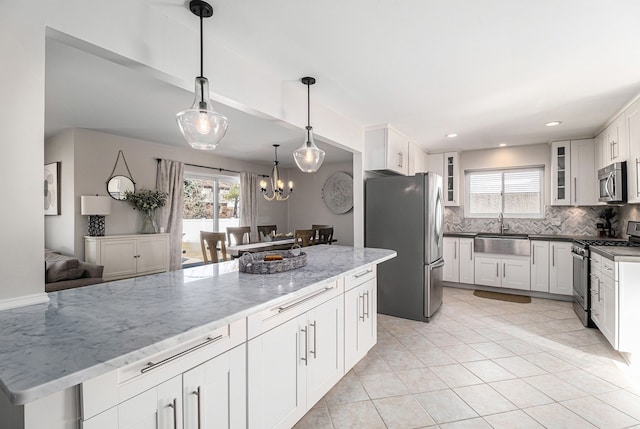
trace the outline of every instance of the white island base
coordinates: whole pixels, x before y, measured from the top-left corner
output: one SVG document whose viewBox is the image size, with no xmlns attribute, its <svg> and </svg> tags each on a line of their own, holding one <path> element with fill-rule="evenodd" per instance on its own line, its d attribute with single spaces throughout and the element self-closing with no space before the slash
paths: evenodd
<svg viewBox="0 0 640 429">
<path fill-rule="evenodd" d="M 49 395 L 28 400 L 46 390 L 45 385 L 35 386 L 32 392 L 15 393 L 13 405 L 5 395 L 0 395 L 0 429 L 45 429 L 248 428 L 290 428 L 320 399 L 369 351 L 376 341 L 376 264 L 395 256 L 395 252 L 378 249 L 352 249 L 360 252 L 350 265 L 341 269 L 338 276 L 327 270 L 323 280 L 297 288 L 295 276 L 286 273 L 265 276 L 236 273 L 231 275 L 257 284 L 234 286 L 252 288 L 251 296 L 274 293 L 271 287 L 291 289 L 293 292 L 277 291 L 278 298 L 269 299 L 238 314 L 230 315 L 224 320 L 205 324 L 187 340 L 168 347 L 154 347 L 156 351 L 123 364 L 109 364 L 110 368 Z M 296 271 L 296 276 L 306 269 L 315 271 L 321 267 L 310 266 L 318 249 L 309 249 L 309 266 Z M 170 273 L 147 278 L 166 279 Z M 226 279 L 219 271 L 213 279 Z M 341 246 L 325 246 L 339 252 Z M 128 356 L 137 356 L 142 352 L 138 349 Z"/>
</svg>

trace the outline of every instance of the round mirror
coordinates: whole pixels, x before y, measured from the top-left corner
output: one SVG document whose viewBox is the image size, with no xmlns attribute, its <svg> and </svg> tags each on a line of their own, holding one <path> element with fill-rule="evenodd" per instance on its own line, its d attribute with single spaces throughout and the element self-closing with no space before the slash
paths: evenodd
<svg viewBox="0 0 640 429">
<path fill-rule="evenodd" d="M 126 176 L 118 175 L 110 178 L 107 183 L 107 188 L 109 195 L 113 198 L 117 200 L 125 200 L 125 191 L 135 192 L 135 184 L 132 179 Z"/>
</svg>

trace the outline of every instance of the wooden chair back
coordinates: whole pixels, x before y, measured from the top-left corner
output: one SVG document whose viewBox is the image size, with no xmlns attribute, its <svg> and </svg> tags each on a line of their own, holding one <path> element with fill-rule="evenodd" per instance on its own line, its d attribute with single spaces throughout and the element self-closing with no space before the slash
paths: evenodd
<svg viewBox="0 0 640 429">
<path fill-rule="evenodd" d="M 257 227 L 258 232 L 260 241 L 264 239 L 262 238 L 265 236 L 271 235 L 271 233 L 275 234 L 277 231 L 277 225 L 262 225 Z"/>
<path fill-rule="evenodd" d="M 224 232 L 218 232 L 200 231 L 200 238 L 203 258 L 205 264 L 213 263 L 217 263 L 228 259 L 225 245 L 226 235 Z M 222 256 L 222 259 L 219 258 L 218 249 L 218 242 L 220 246 L 220 252 Z"/>
<path fill-rule="evenodd" d="M 233 236 L 235 245 L 240 245 L 245 243 L 244 237 L 246 236 L 246 243 L 249 243 L 250 239 L 250 234 L 251 226 L 242 226 L 240 227 L 227 227 L 228 245 L 231 247 L 232 243 L 231 239 Z"/>
<path fill-rule="evenodd" d="M 295 239 L 295 243 L 303 247 L 309 246 L 315 244 L 315 239 L 316 229 L 301 229 L 299 230 L 295 230 L 294 235 Z"/>
<path fill-rule="evenodd" d="M 329 225 L 313 224 L 312 227 L 312 229 L 331 228 L 333 228 L 333 225 Z"/>
<path fill-rule="evenodd" d="M 333 227 L 329 227 L 327 228 L 318 228 L 316 229 L 317 233 L 317 238 L 316 236 L 315 244 L 331 244 L 331 243 L 333 239 L 333 231 L 334 233 Z"/>
</svg>

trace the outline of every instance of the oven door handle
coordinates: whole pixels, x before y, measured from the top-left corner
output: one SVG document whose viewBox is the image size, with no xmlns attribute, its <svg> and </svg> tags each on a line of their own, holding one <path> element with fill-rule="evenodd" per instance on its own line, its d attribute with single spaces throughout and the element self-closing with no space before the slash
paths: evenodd
<svg viewBox="0 0 640 429">
<path fill-rule="evenodd" d="M 580 255 L 572 252 L 572 254 L 573 258 L 577 258 L 581 260 L 582 261 L 584 261 L 586 258 L 586 256 Z"/>
<path fill-rule="evenodd" d="M 605 185 L 605 189 L 610 199 L 614 200 L 612 199 L 614 198 L 612 193 L 613 191 L 613 186 L 611 186 L 611 192 L 610 189 L 610 185 L 611 183 L 612 185 L 614 176 L 612 175 L 614 174 L 613 172 L 608 175 Z"/>
</svg>

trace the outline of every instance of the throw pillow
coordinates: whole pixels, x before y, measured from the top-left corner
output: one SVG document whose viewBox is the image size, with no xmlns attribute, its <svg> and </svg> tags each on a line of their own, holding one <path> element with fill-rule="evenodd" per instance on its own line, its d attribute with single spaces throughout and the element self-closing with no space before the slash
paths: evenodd
<svg viewBox="0 0 640 429">
<path fill-rule="evenodd" d="M 66 260 L 63 260 L 52 263 L 48 268 L 46 274 L 46 283 L 50 283 L 67 280 L 73 280 L 81 277 L 83 273 L 84 269 L 81 265 L 78 259 L 70 259 Z"/>
</svg>

